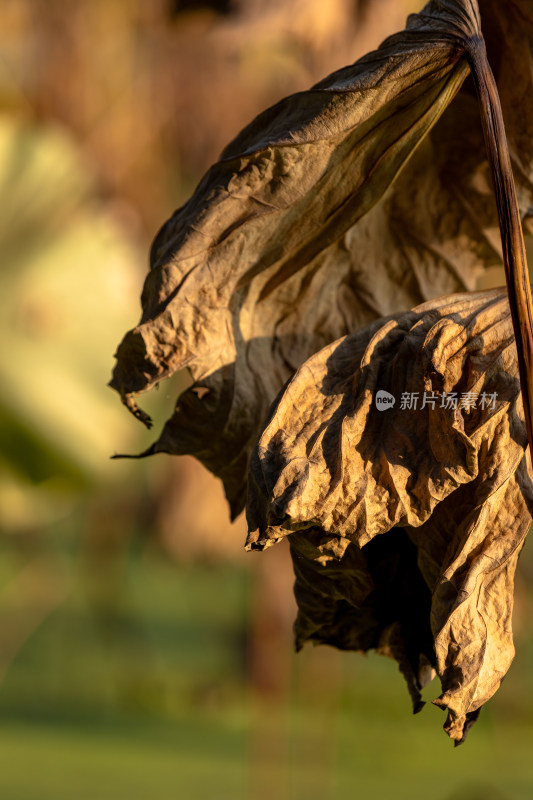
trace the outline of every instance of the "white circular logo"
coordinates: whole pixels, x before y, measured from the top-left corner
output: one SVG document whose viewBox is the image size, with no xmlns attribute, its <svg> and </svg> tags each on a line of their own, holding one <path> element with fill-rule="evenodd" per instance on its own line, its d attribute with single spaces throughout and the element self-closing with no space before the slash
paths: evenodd
<svg viewBox="0 0 533 800">
<path fill-rule="evenodd" d="M 382 411 L 390 409 L 394 406 L 395 402 L 395 397 L 391 394 L 383 390 L 379 390 L 375 396 L 375 404 L 378 410 Z"/>
</svg>

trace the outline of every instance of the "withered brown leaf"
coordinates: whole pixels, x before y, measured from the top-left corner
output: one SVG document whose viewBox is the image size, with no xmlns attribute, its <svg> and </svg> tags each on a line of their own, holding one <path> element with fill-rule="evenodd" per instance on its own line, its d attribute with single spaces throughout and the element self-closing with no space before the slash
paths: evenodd
<svg viewBox="0 0 533 800">
<path fill-rule="evenodd" d="M 324 345 L 378 318 L 442 294 L 473 287 L 480 267 L 500 261 L 495 209 L 472 89 L 462 90 L 441 121 L 431 130 L 458 90 L 468 72 L 464 43 L 480 35 L 476 0 L 436 0 L 408 20 L 407 30 L 386 40 L 377 51 L 330 76 L 309 91 L 289 97 L 262 114 L 234 140 L 204 178 L 191 198 L 163 227 L 153 245 L 150 271 L 143 291 L 143 319 L 120 343 L 112 384 L 132 411 L 148 423 L 133 397 L 187 364 L 196 384 L 179 398 L 175 411 L 156 443 L 147 452 L 191 453 L 222 478 L 233 516 L 243 507 L 249 453 L 271 401 L 295 368 Z M 523 50 L 530 30 L 513 5 L 511 47 Z M 528 148 L 521 159 L 523 213 L 528 205 L 531 164 Z M 485 0 L 487 29 L 496 30 L 503 20 L 494 0 Z M 507 39 L 497 38 L 499 56 L 507 56 Z M 515 114 L 516 140 L 520 141 L 522 123 Z M 507 82 L 514 99 L 518 90 Z"/>
<path fill-rule="evenodd" d="M 525 458 L 526 428 L 533 443 L 533 315 L 520 222 L 496 88 L 486 58 L 476 0 L 432 0 L 420 14 L 411 16 L 404 32 L 390 38 L 374 53 L 260 115 L 229 145 L 190 199 L 163 227 L 152 246 L 151 271 L 144 286 L 142 322 L 120 344 L 112 384 L 135 416 L 150 424 L 133 397 L 187 364 L 196 384 L 183 394 L 157 442 L 147 452 L 192 453 L 223 480 L 233 516 L 243 507 L 249 454 L 269 404 L 289 376 L 317 349 L 329 345 L 301 367 L 277 401 L 252 462 L 248 514 L 252 530 L 247 547 L 263 549 L 288 533 L 296 576 L 297 646 L 309 639 L 359 651 L 374 648 L 395 658 L 407 680 L 415 710 L 421 708 L 421 687 L 436 667 L 444 691 L 436 703 L 449 710 L 445 729 L 458 743 L 497 688 L 512 659 L 511 611 L 514 568 L 530 519 L 532 491 Z M 533 12 L 524 0 L 502 5 L 494 0 L 481 0 L 481 19 L 507 116 L 510 156 L 518 176 L 518 201 L 522 218 L 529 217 L 533 191 L 533 115 L 523 100 L 532 90 L 533 71 L 521 68 L 531 56 Z M 504 293 L 456 295 L 396 314 L 426 299 L 473 286 L 480 267 L 498 262 L 497 204 L 511 311 Z M 432 402 L 410 412 L 399 403 L 384 415 L 371 404 L 379 385 L 398 394 L 429 393 Z M 497 397 L 494 408 L 445 405 L 442 401 L 450 392 Z M 475 85 L 482 109 L 483 131 L 479 124 Z M 474 82 L 461 87 L 471 65 Z M 491 191 L 489 170 L 495 183 L 497 205 Z M 484 155 L 483 136 L 490 156 L 490 167 Z"/>
<path fill-rule="evenodd" d="M 514 655 L 511 627 L 514 574 L 517 558 L 532 517 L 533 489 L 513 329 L 506 292 L 495 290 L 453 296 L 424 304 L 407 313 L 371 325 L 324 348 L 298 370 L 276 402 L 251 462 L 248 508 L 249 549 L 263 549 L 289 534 L 295 570 L 299 614 L 296 627 L 298 645 L 309 639 L 353 650 L 379 649 L 395 657 L 407 679 L 416 710 L 420 705 L 420 691 L 429 667 L 434 665 L 442 683 L 442 695 L 434 702 L 449 710 L 445 730 L 459 742 L 483 705 L 495 693 Z M 379 411 L 374 398 L 381 388 L 395 396 L 395 406 Z"/>
</svg>

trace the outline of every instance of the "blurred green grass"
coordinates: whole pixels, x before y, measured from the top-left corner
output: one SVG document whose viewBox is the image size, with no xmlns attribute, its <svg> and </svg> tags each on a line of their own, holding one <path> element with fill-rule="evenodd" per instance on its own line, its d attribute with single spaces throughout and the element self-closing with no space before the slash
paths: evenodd
<svg viewBox="0 0 533 800">
<path fill-rule="evenodd" d="M 132 542 L 122 563 L 117 596 L 105 598 L 92 591 L 99 575 L 88 575 L 75 540 L 64 533 L 53 540 L 68 583 L 64 599 L 22 645 L 6 671 L 0 690 L 0 796 L 14 800 L 60 800 L 70 798 L 108 800 L 187 797 L 197 800 L 255 800 L 270 796 L 287 800 L 342 800 L 354 797 L 451 800 L 530 799 L 533 793 L 533 764 L 530 757 L 533 727 L 532 678 L 533 647 L 523 646 L 499 695 L 485 710 L 464 746 L 454 749 L 441 730 L 444 715 L 429 703 L 419 716 L 411 716 L 406 689 L 393 661 L 374 656 L 365 657 L 313 647 L 290 659 L 290 685 L 286 696 L 272 702 L 253 694 L 247 674 L 247 635 L 253 572 L 241 566 L 175 566 L 140 538 Z M 0 552 L 0 582 L 4 593 L 26 562 L 19 545 L 3 541 Z M 430 685 L 429 697 L 435 696 L 438 687 Z"/>
</svg>

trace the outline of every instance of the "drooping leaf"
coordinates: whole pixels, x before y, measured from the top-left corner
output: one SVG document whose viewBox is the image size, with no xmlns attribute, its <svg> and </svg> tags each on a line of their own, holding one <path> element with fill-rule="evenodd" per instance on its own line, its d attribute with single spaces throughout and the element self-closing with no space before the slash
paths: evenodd
<svg viewBox="0 0 533 800">
<path fill-rule="evenodd" d="M 249 549 L 264 549 L 289 534 L 297 578 L 296 595 L 301 608 L 296 626 L 298 644 L 309 638 L 355 650 L 383 649 L 383 638 L 394 632 L 395 649 L 389 648 L 407 677 L 416 707 L 420 702 L 421 669 L 433 663 L 441 679 L 443 692 L 437 703 L 450 710 L 445 730 L 459 742 L 481 706 L 495 693 L 513 657 L 511 618 L 515 564 L 531 519 L 533 488 L 525 457 L 527 442 L 512 323 L 504 290 L 457 295 L 433 301 L 335 342 L 308 360 L 297 372 L 277 401 L 252 459 L 248 507 Z M 382 389 L 396 400 L 378 408 L 376 398 Z M 397 574 L 381 565 L 385 558 L 398 560 Z M 430 623 L 435 648 L 427 646 Z"/>
<path fill-rule="evenodd" d="M 326 534 L 318 527 L 290 534 L 289 541 L 296 581 L 294 589 L 298 607 L 298 614 L 295 626 L 296 647 L 299 651 L 307 640 L 332 645 L 340 649 L 365 652 L 372 649 L 396 659 L 407 682 L 415 713 L 423 707 L 420 690 L 433 675 L 434 649 L 428 612 L 432 596 L 416 564 L 416 548 L 401 527 L 374 538 L 363 550 L 345 538 Z"/>
<path fill-rule="evenodd" d="M 243 507 L 248 454 L 268 406 L 292 371 L 321 346 L 372 320 L 441 294 L 472 287 L 481 265 L 498 263 L 498 246 L 493 230 L 496 218 L 471 93 L 460 94 L 456 111 L 426 136 L 458 90 L 468 71 L 464 54 L 466 41 L 479 35 L 479 16 L 474 0 L 431 1 L 422 14 L 410 16 L 406 30 L 388 39 L 379 50 L 327 78 L 310 91 L 291 96 L 260 116 L 237 137 L 203 179 L 192 198 L 163 226 L 152 249 L 152 267 L 143 290 L 143 315 L 140 325 L 126 335 L 118 350 L 112 384 L 133 412 L 147 421 L 132 397 L 187 364 L 197 384 L 179 398 L 176 410 L 150 452 L 192 453 L 223 479 L 234 515 Z M 393 184 L 398 171 L 418 146 L 405 169 Z"/>
</svg>

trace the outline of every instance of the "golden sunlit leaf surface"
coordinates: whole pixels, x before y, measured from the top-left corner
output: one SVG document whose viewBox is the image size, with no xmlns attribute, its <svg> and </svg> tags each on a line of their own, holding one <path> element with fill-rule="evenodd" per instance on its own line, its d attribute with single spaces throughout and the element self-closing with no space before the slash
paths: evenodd
<svg viewBox="0 0 533 800">
<path fill-rule="evenodd" d="M 298 645 L 311 639 L 354 650 L 383 649 L 399 661 L 417 707 L 428 664 L 437 668 L 444 692 L 436 703 L 450 709 L 446 729 L 452 738 L 462 740 L 465 725 L 497 689 L 513 657 L 511 619 L 515 563 L 531 520 L 532 485 L 525 458 L 527 442 L 511 317 L 504 290 L 454 295 L 428 303 L 339 340 L 309 359 L 297 372 L 277 401 L 252 459 L 248 507 L 249 549 L 262 549 L 289 535 L 297 579 L 296 594 L 300 609 L 296 627 Z M 395 400 L 380 408 L 375 398 L 384 390 Z"/>
<path fill-rule="evenodd" d="M 388 39 L 380 49 L 326 79 L 307 92 L 293 95 L 258 117 L 231 143 L 188 201 L 162 228 L 152 248 L 152 267 L 143 289 L 143 321 L 120 343 L 112 384 L 134 410 L 134 396 L 187 364 L 197 384 L 180 398 L 175 412 L 151 452 L 192 453 L 223 480 L 234 515 L 244 506 L 248 454 L 270 403 L 295 368 L 323 345 L 385 314 L 410 307 L 433 296 L 473 287 L 480 264 L 498 262 L 498 253 L 480 230 L 480 217 L 457 204 L 452 211 L 453 191 L 440 180 L 445 152 L 438 155 L 430 139 L 423 144 L 393 187 L 393 179 L 453 98 L 468 72 L 460 40 L 478 33 L 479 20 L 472 2 L 430 3 L 424 13 L 410 17 L 406 30 Z M 482 159 L 478 138 L 471 154 L 470 178 Z M 493 199 L 480 178 L 482 203 L 490 205 L 492 226 Z"/>
</svg>

